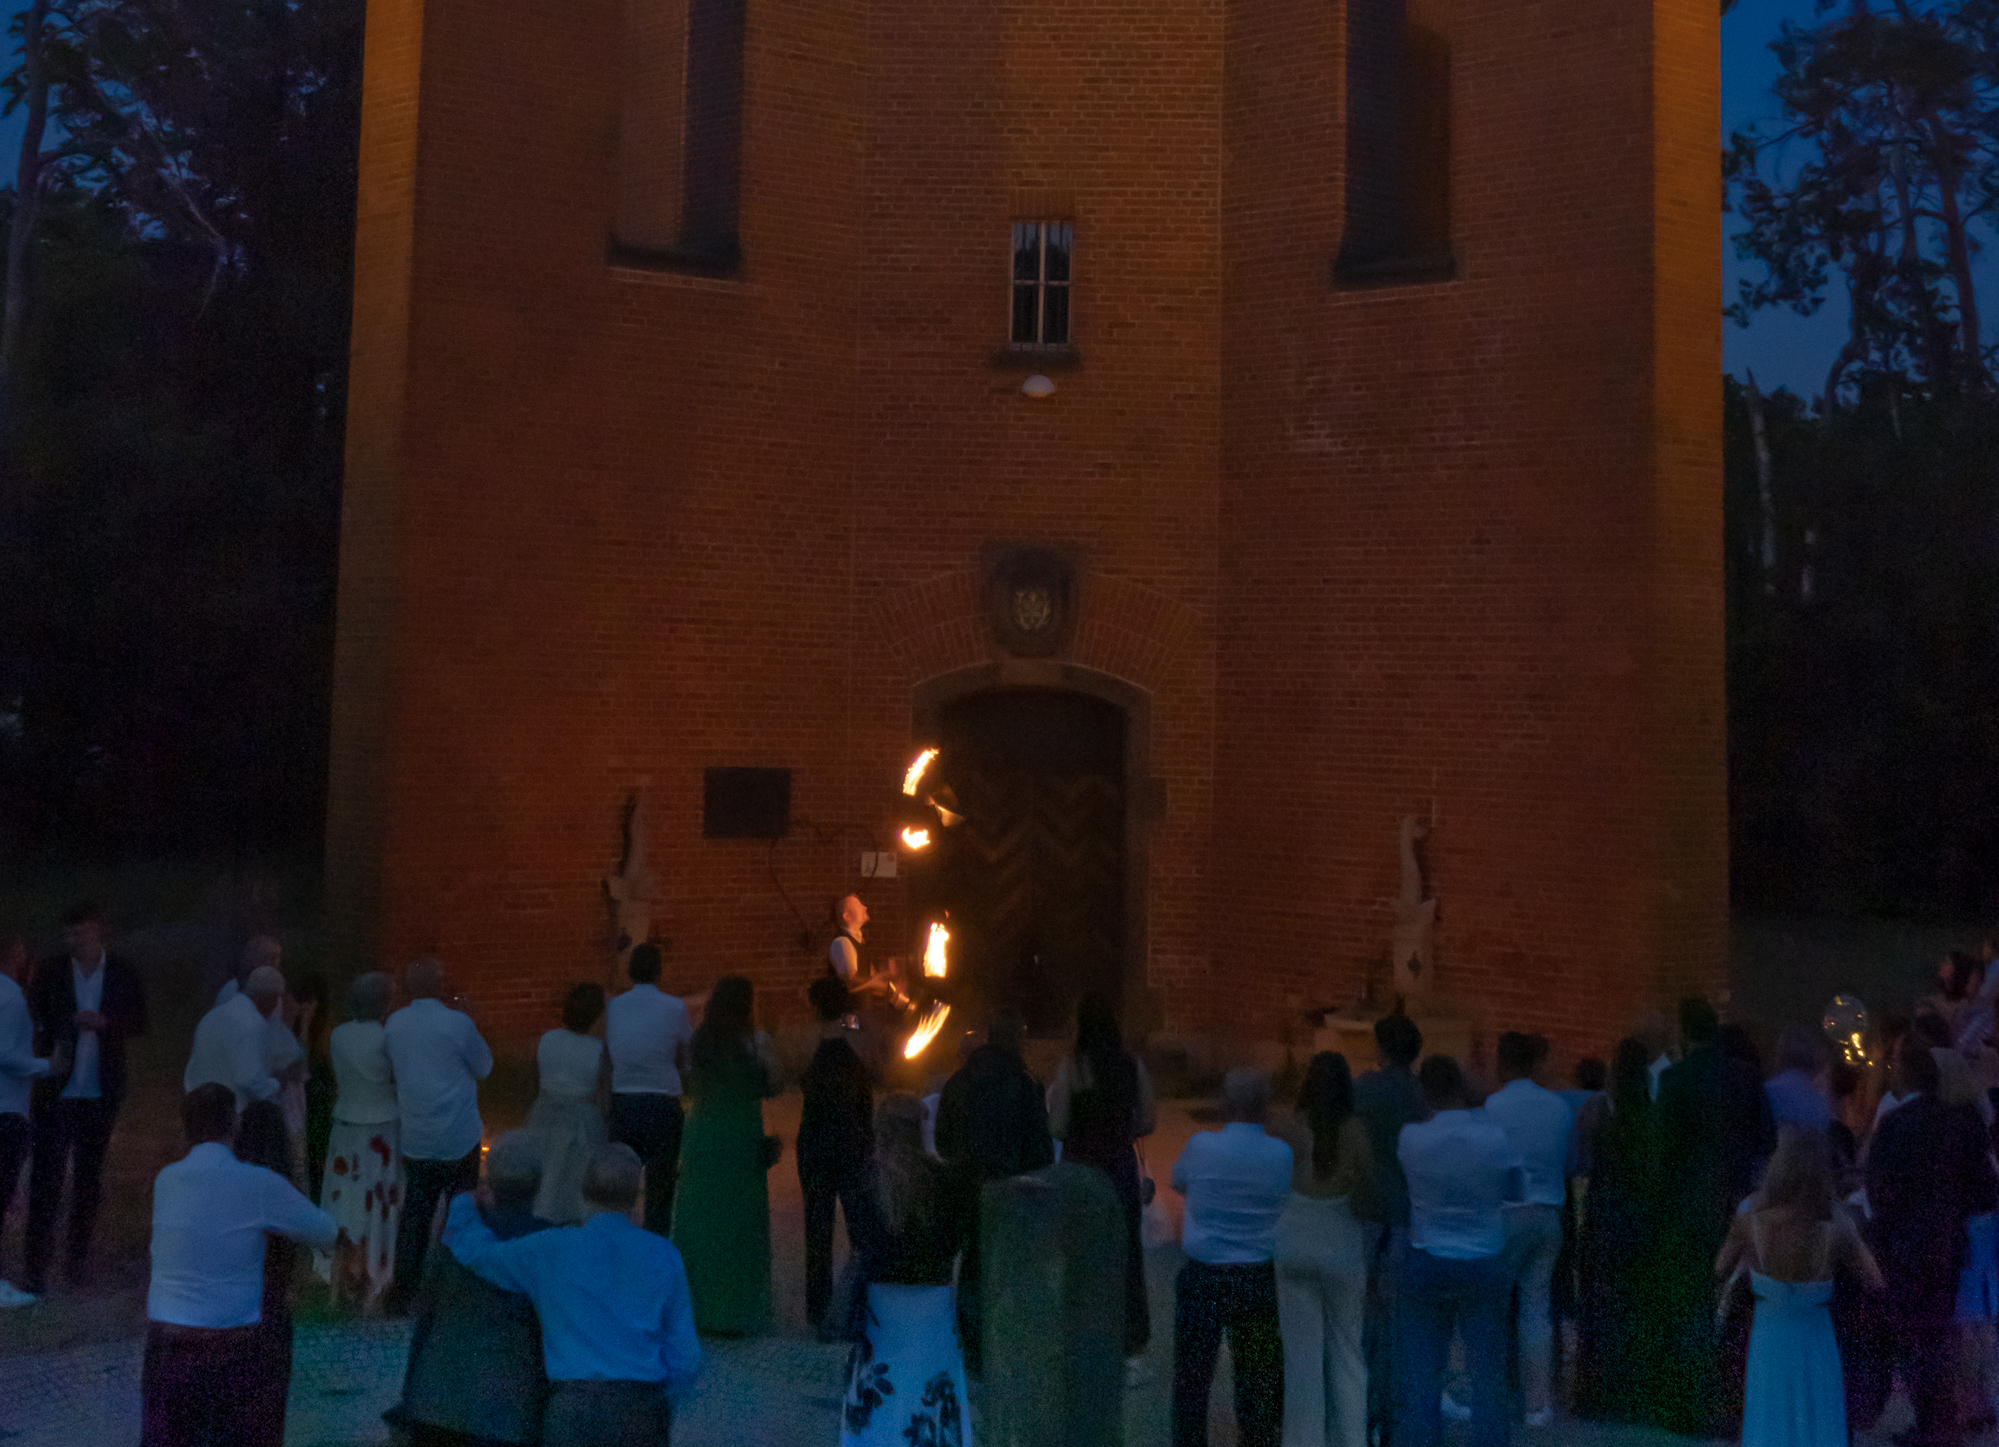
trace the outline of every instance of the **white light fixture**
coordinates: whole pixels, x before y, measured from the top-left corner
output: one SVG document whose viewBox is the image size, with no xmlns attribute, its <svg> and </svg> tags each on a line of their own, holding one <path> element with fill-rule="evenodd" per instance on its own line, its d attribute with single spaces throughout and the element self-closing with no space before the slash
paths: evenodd
<svg viewBox="0 0 1999 1447">
<path fill-rule="evenodd" d="M 1045 398 L 1054 394 L 1057 389 L 1054 381 L 1046 375 L 1036 374 L 1027 378 L 1020 387 L 1021 394 L 1034 398 Z"/>
</svg>

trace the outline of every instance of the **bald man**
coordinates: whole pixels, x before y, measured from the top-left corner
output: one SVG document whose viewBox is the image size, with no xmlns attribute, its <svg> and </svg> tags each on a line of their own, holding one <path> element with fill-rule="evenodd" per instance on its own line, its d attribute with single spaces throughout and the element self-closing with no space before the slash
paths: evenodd
<svg viewBox="0 0 1999 1447">
<path fill-rule="evenodd" d="M 274 1067 L 270 1025 L 287 993 L 284 978 L 275 967 L 261 966 L 251 972 L 243 988 L 207 1012 L 198 1023 L 183 1081 L 185 1092 L 211 1082 L 230 1087 L 239 1111 L 255 1100 L 277 1101 L 282 1086 Z"/>
</svg>

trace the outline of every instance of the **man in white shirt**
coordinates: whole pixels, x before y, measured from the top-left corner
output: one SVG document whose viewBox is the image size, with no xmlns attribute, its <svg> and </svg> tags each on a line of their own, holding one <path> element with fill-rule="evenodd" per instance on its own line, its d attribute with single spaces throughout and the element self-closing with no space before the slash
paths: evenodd
<svg viewBox="0 0 1999 1447">
<path fill-rule="evenodd" d="M 606 1002 L 606 1046 L 611 1062 L 610 1139 L 631 1146 L 644 1165 L 644 1228 L 669 1236 L 684 1116 L 680 1099 L 693 1031 L 690 1013 L 679 999 L 658 989 L 663 963 L 659 946 L 643 942 L 631 950 L 627 969 L 634 987 Z"/>
<path fill-rule="evenodd" d="M 1276 1221 L 1290 1192 L 1293 1164 L 1290 1145 L 1264 1132 L 1271 1085 L 1265 1073 L 1240 1067 L 1227 1073 L 1222 1090 L 1223 1129 L 1194 1135 L 1174 1165 L 1170 1184 L 1185 1197 L 1182 1247 L 1188 1259 L 1176 1280 L 1172 1447 L 1207 1447 L 1209 1398 L 1222 1336 L 1228 1336 L 1234 1375 L 1238 1434 L 1242 1447 L 1276 1447 L 1282 1418 L 1282 1356 L 1274 1262 Z"/>
<path fill-rule="evenodd" d="M 408 966 L 405 983 L 412 1002 L 389 1017 L 383 1038 L 396 1082 L 405 1182 L 402 1217 L 398 1228 L 394 1282 L 388 1304 L 391 1311 L 407 1313 L 419 1285 L 439 1199 L 477 1186 L 482 1133 L 476 1086 L 492 1071 L 493 1055 L 468 1014 L 443 1002 L 444 970 L 438 959 L 425 957 Z"/>
<path fill-rule="evenodd" d="M 1440 1447 L 1442 1378 L 1454 1329 L 1461 1333 L 1472 1386 L 1471 1447 L 1508 1447 L 1511 1417 L 1506 1402 L 1506 1334 L 1510 1287 L 1505 1258 L 1505 1207 L 1524 1201 L 1523 1168 L 1504 1131 L 1481 1111 L 1472 1110 L 1468 1084 L 1455 1060 L 1435 1055 L 1424 1061 L 1418 1076 L 1432 1119 L 1403 1126 L 1397 1150 L 1408 1183 L 1411 1213 L 1410 1238 L 1398 1281 L 1396 1322 L 1398 1370 L 1396 1447 Z"/>
<path fill-rule="evenodd" d="M 6 1219 L 15 1186 L 28 1155 L 31 1131 L 29 1118 L 30 1082 L 49 1076 L 53 1062 L 33 1052 L 33 1029 L 25 997 L 18 983 L 28 963 L 26 941 L 17 934 L 0 936 L 0 1223 Z M 30 1305 L 38 1298 L 0 1278 L 0 1308 Z"/>
<path fill-rule="evenodd" d="M 1551 1285 L 1562 1242 L 1561 1218 L 1574 1122 L 1573 1110 L 1561 1096 L 1538 1085 L 1531 1077 L 1548 1052 L 1547 1041 L 1538 1036 L 1506 1031 L 1498 1038 L 1497 1059 L 1503 1083 L 1485 1102 L 1486 1116 L 1501 1127 L 1524 1170 L 1524 1202 L 1505 1209 L 1507 1272 L 1519 1298 L 1518 1337 L 1527 1426 L 1542 1427 L 1553 1421 L 1550 1391 L 1554 1332 L 1551 1310 Z"/>
<path fill-rule="evenodd" d="M 186 1092 L 212 1082 L 230 1087 L 238 1111 L 253 1101 L 277 1101 L 281 1086 L 273 1067 L 272 1039 L 269 1027 L 284 997 L 286 984 L 278 969 L 262 965 L 250 974 L 245 987 L 205 1013 L 197 1025 L 182 1085 Z"/>
<path fill-rule="evenodd" d="M 260 1337 L 267 1232 L 319 1247 L 333 1244 L 336 1224 L 277 1173 L 236 1160 L 231 1146 L 236 1120 L 234 1097 L 222 1083 L 205 1083 L 183 1097 L 182 1121 L 190 1148 L 185 1158 L 160 1170 L 154 1185 L 147 1342 L 142 1377 L 143 1419 L 141 1447 L 169 1447 L 213 1441 L 237 1447 L 282 1447 L 283 1411 L 270 1411 L 271 1393 L 252 1389 L 268 1372 L 266 1343 Z"/>
</svg>

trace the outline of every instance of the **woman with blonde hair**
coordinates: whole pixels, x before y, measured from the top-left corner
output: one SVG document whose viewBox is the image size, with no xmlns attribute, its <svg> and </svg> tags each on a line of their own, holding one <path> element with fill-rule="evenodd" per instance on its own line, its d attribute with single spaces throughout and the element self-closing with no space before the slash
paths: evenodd
<svg viewBox="0 0 1999 1447">
<path fill-rule="evenodd" d="M 851 1227 L 857 1274 L 848 1329 L 853 1338 L 848 1387 L 842 1409 L 841 1447 L 904 1447 L 910 1443 L 972 1441 L 965 1376 L 956 1330 L 952 1283 L 954 1264 L 964 1242 L 969 1212 L 945 1165 L 923 1148 L 924 1107 L 916 1097 L 899 1091 L 884 1098 L 875 1112 L 874 1153 Z"/>
<path fill-rule="evenodd" d="M 1756 1300 L 1748 1353 L 1742 1447 L 1847 1447 L 1844 1373 L 1829 1309 L 1837 1273 L 1850 1272 L 1878 1290 L 1883 1280 L 1874 1259 L 1834 1195 L 1834 1169 L 1830 1145 L 1822 1132 L 1786 1131 L 1760 1189 L 1736 1216 L 1715 1267 L 1727 1283 L 1723 1301 L 1744 1277 Z"/>
</svg>

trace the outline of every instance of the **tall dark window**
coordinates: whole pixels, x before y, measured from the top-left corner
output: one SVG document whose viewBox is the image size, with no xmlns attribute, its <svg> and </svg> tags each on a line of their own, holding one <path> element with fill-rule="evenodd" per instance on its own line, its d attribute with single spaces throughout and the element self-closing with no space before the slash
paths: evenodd
<svg viewBox="0 0 1999 1447">
<path fill-rule="evenodd" d="M 1073 245 L 1072 224 L 1065 222 L 1016 222 L 1013 226 L 1012 310 L 1010 340 L 1017 347 L 1067 347 L 1070 342 L 1070 295 Z"/>
<path fill-rule="evenodd" d="M 726 273 L 738 264 L 744 91 L 745 0 L 626 0 L 617 215 L 611 248 L 612 260 L 621 264 Z"/>
<path fill-rule="evenodd" d="M 685 138 L 681 243 L 687 251 L 731 261 L 740 252 L 738 235 L 741 169 L 745 24 L 746 0 L 690 0 L 687 17 Z"/>
<path fill-rule="evenodd" d="M 1450 203 L 1451 121 L 1451 57 L 1439 0 L 1348 0 L 1345 229 L 1336 274 L 1351 280 L 1429 279 L 1449 275 L 1453 268 Z"/>
</svg>

